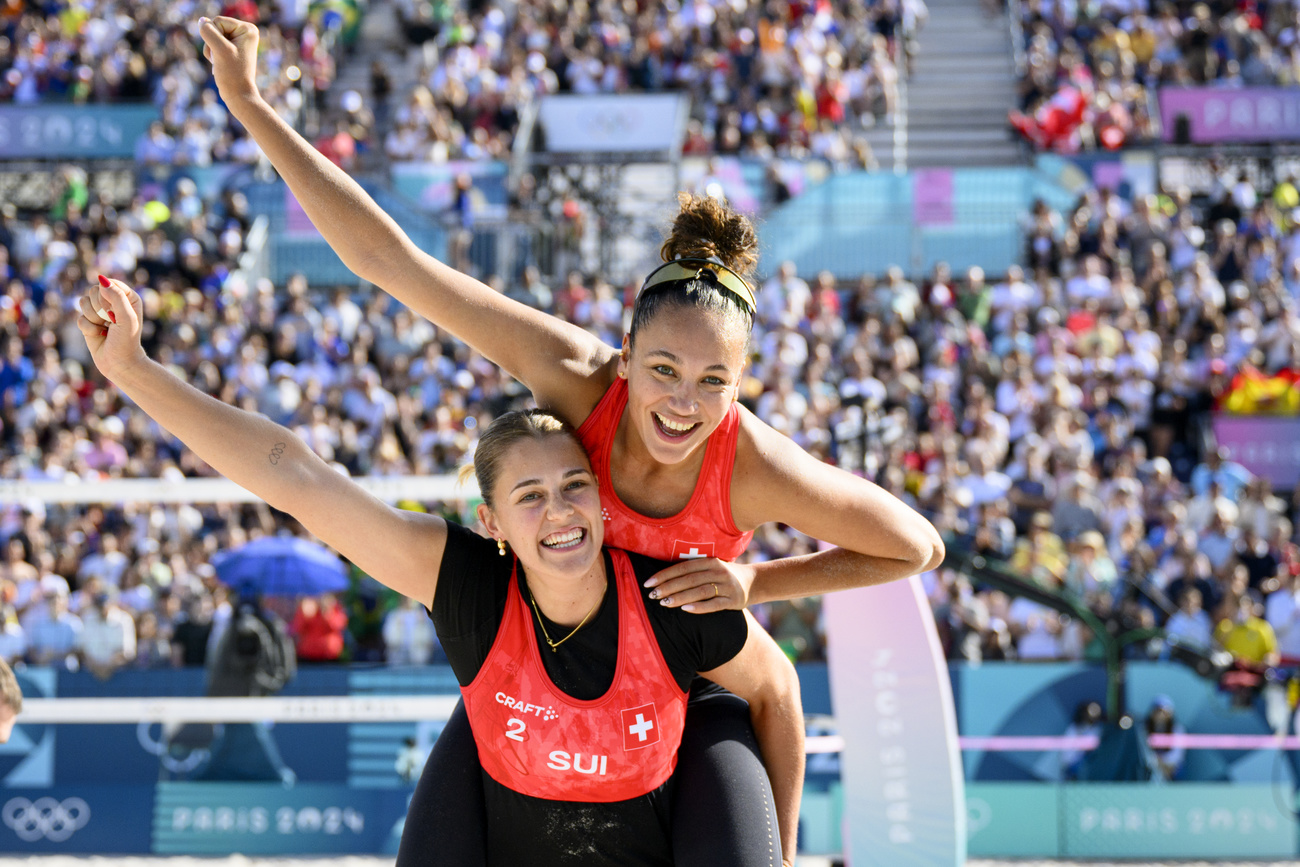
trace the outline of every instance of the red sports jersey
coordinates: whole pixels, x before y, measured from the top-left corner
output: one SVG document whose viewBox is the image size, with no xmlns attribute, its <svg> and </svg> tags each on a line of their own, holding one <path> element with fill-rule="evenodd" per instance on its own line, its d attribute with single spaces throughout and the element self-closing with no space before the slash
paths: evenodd
<svg viewBox="0 0 1300 867">
<path fill-rule="evenodd" d="M 613 802 L 639 797 L 661 786 L 673 772 L 684 724 L 687 693 L 679 688 L 662 655 L 646 613 L 633 570 L 624 551 L 611 550 L 614 571 L 609 586 L 617 594 L 619 642 L 614 679 L 605 696 L 589 701 L 574 699 L 555 686 L 544 669 L 530 611 L 518 587 L 518 560 L 510 580 L 504 616 L 491 651 L 473 682 L 461 690 L 483 769 L 501 785 L 526 795 L 545 799 L 588 802 Z"/>
<path fill-rule="evenodd" d="M 673 561 L 706 557 L 734 560 L 746 549 L 753 532 L 740 533 L 732 518 L 730 490 L 740 423 L 739 409 L 733 404 L 717 430 L 709 437 L 698 482 L 687 506 L 677 515 L 661 519 L 649 518 L 634 511 L 620 500 L 610 482 L 609 462 L 613 440 L 627 402 L 627 382 L 620 377 L 616 379 L 577 432 L 589 455 L 598 480 L 604 521 L 606 545 L 636 552 L 656 559 Z"/>
</svg>

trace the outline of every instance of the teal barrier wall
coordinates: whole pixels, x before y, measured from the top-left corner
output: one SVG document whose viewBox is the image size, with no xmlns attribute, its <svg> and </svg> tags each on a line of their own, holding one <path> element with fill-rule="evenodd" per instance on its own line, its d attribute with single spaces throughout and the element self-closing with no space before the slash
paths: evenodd
<svg viewBox="0 0 1300 867">
<path fill-rule="evenodd" d="M 959 731 L 968 736 L 1063 735 L 1080 702 L 1106 699 L 1104 668 L 1080 663 L 987 663 L 977 666 L 950 664 Z M 1191 669 L 1175 663 L 1137 661 L 1126 663 L 1125 710 L 1142 721 L 1157 694 L 1173 699 L 1177 721 L 1190 733 L 1261 735 L 1271 733 L 1260 702 L 1241 708 L 1213 682 L 1197 676 Z M 1290 763 L 1277 764 L 1270 752 L 1193 750 L 1188 752 L 1181 778 L 1187 782 L 1281 783 L 1290 787 L 1295 780 Z M 1053 751 L 986 752 L 967 749 L 962 756 L 966 780 L 973 782 L 1060 781 L 1060 755 Z"/>
<path fill-rule="evenodd" d="M 293 856 L 396 853 L 411 789 L 361 789 L 343 784 L 301 783 L 290 788 L 264 783 L 160 783 L 153 785 L 99 785 L 7 790 L 0 804 L 0 852 L 25 855 L 61 853 L 112 854 Z M 1293 859 L 1297 854 L 1298 825 L 1291 790 L 1260 784 L 1122 785 L 1118 784 L 971 783 L 966 785 L 967 853 L 975 858 L 1170 859 Z M 800 823 L 800 853 L 836 855 L 842 852 L 843 792 L 837 780 L 813 777 L 805 787 Z"/>
<path fill-rule="evenodd" d="M 1059 820 L 1061 806 L 1061 787 L 1056 785 L 999 783 L 967 784 L 966 791 L 968 853 L 973 856 L 1018 857 L 1055 857 L 1061 852 Z"/>
<path fill-rule="evenodd" d="M 1288 787 L 1280 791 L 1269 785 L 1198 784 L 1158 786 L 1111 784 L 1075 784 L 1060 786 L 1036 784 L 969 784 L 967 790 L 969 853 L 979 857 L 1119 858 L 1194 858 L 1202 861 L 1220 858 L 1290 858 L 1296 855 L 1298 823 L 1294 814 L 1294 798 Z"/>
<path fill-rule="evenodd" d="M 283 285 L 292 274 L 303 273 L 312 286 L 359 285 L 360 279 L 349 270 L 311 223 L 283 182 L 278 180 L 270 183 L 259 182 L 249 183 L 242 188 L 248 199 L 250 215 L 268 217 L 270 230 L 270 276 L 275 285 Z M 446 260 L 447 234 L 445 229 L 402 197 L 366 180 L 362 185 L 385 212 L 393 218 L 418 247 L 438 259 Z"/>
<path fill-rule="evenodd" d="M 921 170 L 901 175 L 859 172 L 833 175 L 767 215 L 759 227 L 764 268 L 772 272 L 781 261 L 794 260 L 802 276 L 828 269 L 843 281 L 854 281 L 865 273 L 880 274 L 895 264 L 915 278 L 929 272 L 936 262 L 946 261 L 957 274 L 974 264 L 997 276 L 1022 257 L 1022 222 L 1035 199 L 1044 199 L 1052 208 L 1065 209 L 1072 205 L 1078 195 L 1056 173 L 1032 168 Z"/>
<path fill-rule="evenodd" d="M 1294 813 L 1294 797 L 1288 786 L 1222 784 L 1138 785 L 1113 784 L 967 783 L 966 790 L 968 855 L 977 858 L 1219 859 L 1292 858 L 1297 855 L 1299 826 Z M 818 786 L 805 787 L 800 833 L 800 851 L 809 854 L 836 854 L 841 852 L 842 791 L 838 785 Z"/>
<path fill-rule="evenodd" d="M 276 854 L 391 852 L 411 788 L 397 777 L 393 762 L 406 736 L 427 745 L 437 733 L 433 722 L 276 725 L 272 736 L 299 783 L 288 790 L 280 785 L 182 782 L 186 769 L 170 763 L 183 757 L 166 749 L 161 726 L 107 725 L 46 725 L 21 721 L 0 754 L 0 852 L 24 854 L 51 852 L 205 854 L 236 851 Z M 1294 781 L 1291 765 L 1274 750 L 1226 752 L 1194 750 L 1184 766 L 1199 780 L 1169 784 L 1060 784 L 1056 752 L 965 754 L 969 854 L 974 857 L 1293 857 L 1297 854 Z M 1099 668 L 1075 663 L 1034 664 L 989 663 L 949 666 L 962 735 L 1062 734 L 1077 702 L 1104 695 L 1104 678 Z M 1236 708 L 1212 683 L 1173 663 L 1133 662 L 1127 667 L 1126 701 L 1139 718 L 1157 693 L 1172 696 L 1178 716 L 1192 733 L 1266 733 L 1259 708 Z M 201 670 L 124 671 L 104 682 L 88 674 L 29 668 L 17 672 L 27 697 L 182 696 L 202 694 Z M 448 667 L 393 668 L 356 666 L 303 668 L 285 692 L 296 695 L 449 694 L 456 690 Z M 843 804 L 838 755 L 811 755 L 801 818 L 801 851 L 815 855 L 842 852 Z M 824 666 L 800 666 L 806 710 L 811 714 L 830 713 Z"/>
<path fill-rule="evenodd" d="M 395 854 L 405 814 L 407 792 L 362 790 L 339 785 L 299 785 L 289 788 L 274 784 L 224 783 L 160 783 L 154 800 L 153 853 L 161 855 L 225 855 L 234 852 L 256 855 L 334 855 L 342 853 Z"/>
</svg>

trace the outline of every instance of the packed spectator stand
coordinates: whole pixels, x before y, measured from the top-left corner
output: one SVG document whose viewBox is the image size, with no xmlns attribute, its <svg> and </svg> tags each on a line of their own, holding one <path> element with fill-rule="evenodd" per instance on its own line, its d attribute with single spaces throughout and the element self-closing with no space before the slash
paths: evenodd
<svg viewBox="0 0 1300 867">
<path fill-rule="evenodd" d="M 610 94 L 671 89 L 690 93 L 693 112 L 684 151 L 689 154 L 816 156 L 865 168 L 872 157 L 860 130 L 892 118 L 897 106 L 899 67 L 908 52 L 906 33 L 917 25 L 919 1 L 861 3 L 832 0 L 770 4 L 596 4 L 563 6 L 531 0 L 474 14 L 443 4 L 405 0 L 398 4 L 404 32 L 421 53 L 416 85 L 400 99 L 382 146 L 394 161 L 507 158 L 523 105 L 547 93 Z M 386 105 L 390 85 L 382 75 L 371 80 L 375 105 Z"/>
<path fill-rule="evenodd" d="M 885 271 L 847 282 L 765 261 L 753 365 L 741 394 L 746 406 L 817 455 L 875 480 L 931 517 L 953 548 L 978 552 L 1125 623 L 1164 626 L 1190 644 L 1230 644 L 1233 624 L 1264 616 L 1277 640 L 1262 663 L 1300 655 L 1300 551 L 1295 544 L 1300 498 L 1285 501 L 1207 442 L 1206 413 L 1243 395 L 1240 387 L 1300 370 L 1300 193 L 1289 179 L 1268 190 L 1226 174 L 1209 200 L 1176 189 L 1128 200 L 1105 188 L 1090 188 L 1068 211 L 1039 205 L 1024 217 L 1024 264 L 1004 274 Z M 373 289 L 230 281 L 250 226 L 246 200 L 236 188 L 206 200 L 185 180 L 119 209 L 96 199 L 78 168 L 68 166 L 46 212 L 0 211 L 0 479 L 43 480 L 204 476 L 212 473 L 121 400 L 93 369 L 75 324 L 77 299 L 97 273 L 123 277 L 143 290 L 149 352 L 210 393 L 283 422 L 353 476 L 454 473 L 487 420 L 528 400 L 517 382 Z M 714 8 L 690 3 L 661 20 L 591 5 L 602 21 L 550 21 L 552 6 L 522 2 L 511 21 L 496 12 L 437 20 L 427 3 L 403 7 L 428 62 L 423 81 L 398 100 L 383 148 L 390 158 L 488 158 L 508 150 L 518 102 L 534 89 L 615 91 L 678 82 L 692 89 L 701 150 L 761 157 L 816 154 L 813 132 L 826 119 L 846 132 L 889 111 L 882 67 L 899 55 L 896 5 L 788 4 L 785 19 L 689 19 Z M 107 678 L 117 667 L 201 664 L 234 603 L 211 567 L 213 555 L 255 536 L 294 529 L 265 505 L 100 505 L 87 507 L 0 502 L 0 654 L 9 661 L 85 667 Z M 152 3 L 83 23 L 29 13 L 6 16 L 2 101 L 153 99 L 163 118 L 136 153 L 142 164 L 258 160 L 217 104 L 192 32 L 197 5 Z M 967 659 L 1085 659 L 1096 647 L 1082 625 L 944 568 L 923 576 L 949 656 Z M 427 620 L 359 575 L 342 602 L 349 625 L 331 659 L 422 663 L 436 655 Z M 507 292 L 617 341 L 633 289 L 581 272 L 552 287 L 532 271 L 523 279 L 483 273 Z M 265 81 L 311 78 L 314 88 L 271 88 L 288 117 L 329 85 L 334 58 L 312 52 L 314 19 L 270 16 Z M 760 613 L 791 656 L 809 661 L 825 654 L 818 599 L 769 605 Z M 798 555 L 816 542 L 771 525 L 758 531 L 749 558 Z M 1049 47 L 1084 25 L 1031 6 L 1027 37 Z M 381 107 L 340 104 L 341 132 L 372 147 Z M 336 610 L 330 599 L 279 611 L 290 624 Z M 463 503 L 408 504 L 467 518 Z"/>
<path fill-rule="evenodd" d="M 1102 2 L 1086 9 L 1047 0 L 1026 0 L 1012 5 L 1013 14 L 1018 10 L 1024 60 L 1019 111 L 1012 112 L 1012 123 L 1036 148 L 1066 151 L 1109 149 L 1159 140 L 1160 134 L 1156 94 L 1160 88 L 1210 87 L 1223 90 L 1295 85 L 1300 79 L 1300 46 L 1297 39 L 1297 9 L 1286 3 L 1171 2 L 1137 3 Z"/>
</svg>

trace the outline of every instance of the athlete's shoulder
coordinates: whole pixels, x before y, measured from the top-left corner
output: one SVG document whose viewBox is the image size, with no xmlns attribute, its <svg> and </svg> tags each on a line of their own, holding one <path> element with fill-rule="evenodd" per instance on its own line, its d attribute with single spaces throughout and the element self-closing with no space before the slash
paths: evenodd
<svg viewBox="0 0 1300 867">
<path fill-rule="evenodd" d="M 780 481 L 789 476 L 790 467 L 810 457 L 795 442 L 760 419 L 746 407 L 738 405 L 739 416 L 733 476 L 733 485 L 749 486 Z"/>
<path fill-rule="evenodd" d="M 486 552 L 490 554 L 495 548 L 495 543 L 477 532 L 473 528 L 448 520 L 446 524 L 447 530 L 447 549 L 451 550 L 454 546 L 456 553 L 463 556 L 474 556 Z"/>
<path fill-rule="evenodd" d="M 617 353 L 607 358 L 592 357 L 586 364 L 580 364 L 563 386 L 551 392 L 533 389 L 534 397 L 538 405 L 558 414 L 578 431 L 580 438 L 598 433 L 598 429 L 608 424 L 618 398 L 616 385 L 622 381 L 617 375 Z"/>
</svg>

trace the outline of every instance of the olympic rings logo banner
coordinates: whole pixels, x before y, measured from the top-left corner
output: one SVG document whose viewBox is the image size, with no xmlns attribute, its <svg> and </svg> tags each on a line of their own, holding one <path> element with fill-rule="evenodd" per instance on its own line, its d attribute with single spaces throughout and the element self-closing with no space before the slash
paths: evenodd
<svg viewBox="0 0 1300 867">
<path fill-rule="evenodd" d="M 46 854 L 100 854 L 107 852 L 145 855 L 151 852 L 156 786 L 150 785 L 91 784 L 71 786 L 8 788 L 0 799 L 0 857 Z"/>
<path fill-rule="evenodd" d="M 64 842 L 90 821 L 91 811 L 86 801 L 78 797 L 72 797 L 61 800 L 51 797 L 40 797 L 34 802 L 24 797 L 13 797 L 0 810 L 0 819 L 22 840 L 29 842 L 44 840 L 55 842 Z"/>
</svg>

